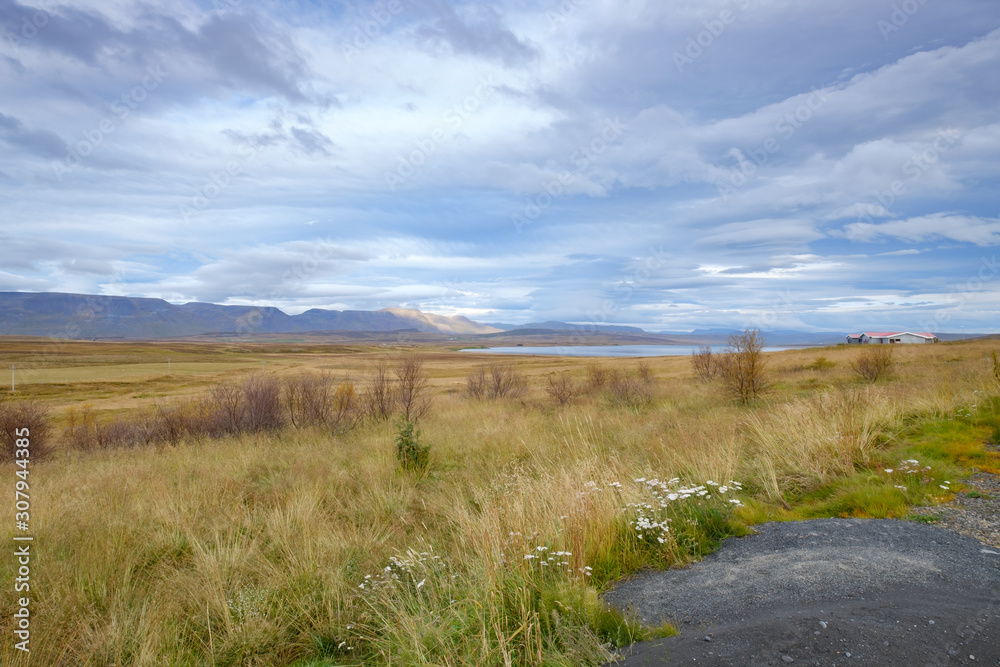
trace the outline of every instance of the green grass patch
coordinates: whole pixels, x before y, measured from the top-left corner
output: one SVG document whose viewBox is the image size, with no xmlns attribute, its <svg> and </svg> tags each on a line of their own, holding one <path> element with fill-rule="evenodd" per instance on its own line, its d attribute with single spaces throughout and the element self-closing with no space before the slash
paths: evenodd
<svg viewBox="0 0 1000 667">
<path fill-rule="evenodd" d="M 844 518 L 896 518 L 905 516 L 910 505 L 907 493 L 894 487 L 885 480 L 870 472 L 861 472 L 805 496 L 796 508 L 796 513 L 805 518 L 839 517 Z"/>
</svg>

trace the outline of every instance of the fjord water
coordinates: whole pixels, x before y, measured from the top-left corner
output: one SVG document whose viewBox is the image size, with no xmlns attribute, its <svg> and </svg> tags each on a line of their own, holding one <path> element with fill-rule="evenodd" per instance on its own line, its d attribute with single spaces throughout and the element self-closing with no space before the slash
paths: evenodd
<svg viewBox="0 0 1000 667">
<path fill-rule="evenodd" d="M 469 348 L 459 351 L 473 353 L 559 356 L 578 357 L 648 357 L 689 355 L 700 348 L 696 345 L 598 345 L 596 346 L 537 346 L 497 347 L 481 349 Z M 795 348 L 789 347 L 773 346 L 762 348 L 766 352 L 782 351 Z M 723 352 L 725 345 L 714 346 L 712 351 Z"/>
</svg>

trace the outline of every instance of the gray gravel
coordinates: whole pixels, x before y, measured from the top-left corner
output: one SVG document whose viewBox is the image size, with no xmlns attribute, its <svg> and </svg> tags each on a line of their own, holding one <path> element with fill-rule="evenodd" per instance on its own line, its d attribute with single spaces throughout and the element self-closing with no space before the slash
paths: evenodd
<svg viewBox="0 0 1000 667">
<path fill-rule="evenodd" d="M 822 519 L 814 521 L 760 524 L 756 535 L 726 540 L 718 551 L 686 569 L 645 573 L 618 586 L 604 598 L 618 609 L 632 609 L 647 623 L 670 620 L 683 632 L 679 637 L 633 645 L 626 653 L 625 666 L 672 664 L 743 665 L 783 665 L 795 662 L 810 665 L 1000 665 L 1000 549 L 941 528 L 908 521 L 841 519 Z"/>
</svg>

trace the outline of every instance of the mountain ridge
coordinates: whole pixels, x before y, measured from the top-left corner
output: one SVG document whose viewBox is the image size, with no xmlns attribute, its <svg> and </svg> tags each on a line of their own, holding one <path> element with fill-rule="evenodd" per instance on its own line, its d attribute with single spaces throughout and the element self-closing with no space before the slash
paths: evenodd
<svg viewBox="0 0 1000 667">
<path fill-rule="evenodd" d="M 157 298 L 78 294 L 55 292 L 0 292 L 0 334 L 65 338 L 113 338 L 154 339 L 212 334 L 297 333 L 320 331 L 368 331 L 373 332 L 412 331 L 447 334 L 480 334 L 497 333 L 501 330 L 474 322 L 463 316 L 450 317 L 422 312 L 415 309 L 391 308 L 373 311 L 311 309 L 298 315 L 290 315 L 275 307 L 223 305 L 200 302 L 173 304 Z"/>
</svg>

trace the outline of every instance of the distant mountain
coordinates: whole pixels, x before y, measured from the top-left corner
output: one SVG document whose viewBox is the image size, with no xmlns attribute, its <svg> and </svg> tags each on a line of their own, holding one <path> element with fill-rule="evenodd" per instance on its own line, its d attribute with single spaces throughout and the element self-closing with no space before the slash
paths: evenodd
<svg viewBox="0 0 1000 667">
<path fill-rule="evenodd" d="M 418 310 L 393 308 L 376 311 L 341 311 L 313 309 L 293 317 L 274 307 L 228 306 L 199 302 L 176 305 L 160 299 L 54 293 L 0 292 L 0 335 L 19 335 L 67 338 L 107 338 L 152 339 L 208 334 L 293 333 L 335 331 L 360 331 L 383 332 L 404 330 L 447 334 L 479 334 L 498 333 L 500 329 L 477 323 L 463 317 L 448 317 L 424 313 Z"/>
<path fill-rule="evenodd" d="M 546 321 L 544 322 L 519 325 L 492 323 L 485 325 L 505 331 L 525 330 L 540 331 L 572 331 L 614 333 L 648 333 L 644 330 L 637 327 L 618 325 L 612 325 L 594 324 L 580 325 L 554 321 Z"/>
</svg>

